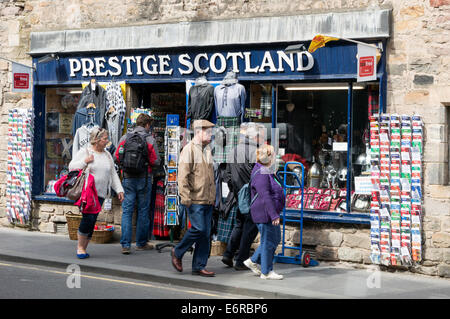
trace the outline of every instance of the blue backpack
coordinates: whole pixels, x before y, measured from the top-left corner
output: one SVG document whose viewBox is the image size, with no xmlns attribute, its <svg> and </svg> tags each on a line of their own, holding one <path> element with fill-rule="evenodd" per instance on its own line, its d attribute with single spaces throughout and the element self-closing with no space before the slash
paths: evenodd
<svg viewBox="0 0 450 319">
<path fill-rule="evenodd" d="M 252 205 L 257 198 L 258 194 L 255 195 L 253 199 L 251 199 L 251 182 L 253 175 L 253 173 L 250 178 L 250 181 L 241 188 L 238 193 L 238 206 L 241 213 L 242 214 L 248 214 Z M 259 169 L 255 174 L 260 171 Z"/>
</svg>

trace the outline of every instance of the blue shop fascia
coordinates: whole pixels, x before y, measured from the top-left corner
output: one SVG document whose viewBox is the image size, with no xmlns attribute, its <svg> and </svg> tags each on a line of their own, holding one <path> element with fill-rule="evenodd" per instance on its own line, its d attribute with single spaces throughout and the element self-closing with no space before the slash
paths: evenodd
<svg viewBox="0 0 450 319">
<path fill-rule="evenodd" d="M 312 196 L 305 204 L 305 219 L 346 223 L 369 224 L 369 204 L 364 206 L 364 198 L 360 198 L 361 208 L 346 204 L 353 201 L 351 191 L 355 190 L 355 177 L 367 176 L 370 163 L 367 150 L 368 142 L 369 116 L 375 113 L 382 113 L 386 108 L 386 49 L 377 65 L 377 80 L 372 82 L 357 83 L 357 44 L 341 40 L 333 41 L 312 53 L 307 52 L 310 41 L 302 41 L 304 48 L 293 52 L 286 51 L 286 47 L 299 42 L 283 42 L 200 46 L 195 45 L 164 48 L 134 49 L 74 52 L 31 53 L 35 67 L 33 86 L 33 103 L 35 118 L 35 133 L 33 163 L 33 197 L 34 201 L 66 202 L 52 193 L 48 185 L 66 171 L 70 161 L 74 139 L 73 119 L 85 90 L 94 78 L 98 86 L 120 82 L 126 107 L 125 130 L 133 110 L 142 107 L 152 110 L 155 120 L 154 129 L 157 134 L 164 131 L 165 114 L 179 114 L 181 127 L 190 124 L 187 116 L 190 105 L 189 92 L 201 77 L 216 88 L 230 75 L 234 75 L 237 83 L 245 88 L 245 99 L 242 103 L 242 121 L 260 122 L 266 125 L 269 139 L 274 138 L 271 128 L 278 128 L 277 140 L 279 159 L 301 161 L 306 166 L 304 192 L 314 194 L 330 194 L 333 200 L 323 200 L 324 196 Z M 295 196 L 291 196 L 288 207 L 294 217 L 299 211 Z M 387 37 L 365 41 L 386 48 Z M 214 104 L 210 120 L 216 122 L 220 112 Z M 158 150 L 164 154 L 164 140 Z"/>
</svg>

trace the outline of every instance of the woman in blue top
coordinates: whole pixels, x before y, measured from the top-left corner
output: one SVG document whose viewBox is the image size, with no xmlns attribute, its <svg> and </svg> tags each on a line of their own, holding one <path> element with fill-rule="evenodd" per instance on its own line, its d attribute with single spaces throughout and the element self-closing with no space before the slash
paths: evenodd
<svg viewBox="0 0 450 319">
<path fill-rule="evenodd" d="M 253 256 L 243 263 L 262 279 L 273 279 L 277 280 L 284 279 L 282 275 L 276 274 L 273 270 L 273 260 L 276 249 L 281 240 L 280 219 L 280 214 L 285 204 L 285 199 L 284 192 L 274 173 L 275 155 L 273 146 L 269 145 L 264 145 L 257 150 L 256 155 L 257 162 L 254 167 L 252 172 L 251 189 L 251 195 L 252 199 L 257 196 L 251 207 L 251 216 L 260 233 L 260 244 Z M 261 269 L 257 266 L 260 265 Z"/>
</svg>

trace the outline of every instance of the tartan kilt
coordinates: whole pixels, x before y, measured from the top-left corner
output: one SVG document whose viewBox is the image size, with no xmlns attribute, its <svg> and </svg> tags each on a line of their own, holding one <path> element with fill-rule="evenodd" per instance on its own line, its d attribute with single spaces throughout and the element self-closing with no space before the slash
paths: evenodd
<svg viewBox="0 0 450 319">
<path fill-rule="evenodd" d="M 225 147 L 215 147 L 214 150 L 213 158 L 216 163 L 226 163 L 227 157 L 231 152 L 237 145 L 239 141 L 240 135 L 240 119 L 237 117 L 218 117 L 216 124 L 216 127 L 225 127 L 227 134 L 226 139 L 226 143 Z"/>
<path fill-rule="evenodd" d="M 231 208 L 229 213 L 226 219 L 224 219 L 220 214 L 219 216 L 217 228 L 217 240 L 226 243 L 228 243 L 230 239 L 232 231 L 236 223 L 236 215 L 238 207 L 237 204 Z"/>
</svg>

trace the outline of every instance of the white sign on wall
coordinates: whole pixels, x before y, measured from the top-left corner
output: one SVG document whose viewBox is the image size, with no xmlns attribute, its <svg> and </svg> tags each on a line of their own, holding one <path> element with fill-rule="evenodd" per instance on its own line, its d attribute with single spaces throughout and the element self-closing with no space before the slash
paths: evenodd
<svg viewBox="0 0 450 319">
<path fill-rule="evenodd" d="M 357 82 L 375 81 L 377 77 L 376 74 L 377 74 L 376 65 L 377 65 L 376 61 L 377 48 L 371 46 L 359 44 L 357 46 L 358 51 L 357 72 L 358 70 L 357 78 Z"/>
<path fill-rule="evenodd" d="M 12 92 L 19 92 L 24 93 L 31 92 L 32 90 L 31 85 L 32 73 L 32 69 L 23 65 L 16 63 L 12 62 L 12 80 L 13 84 L 12 88 Z"/>
</svg>

